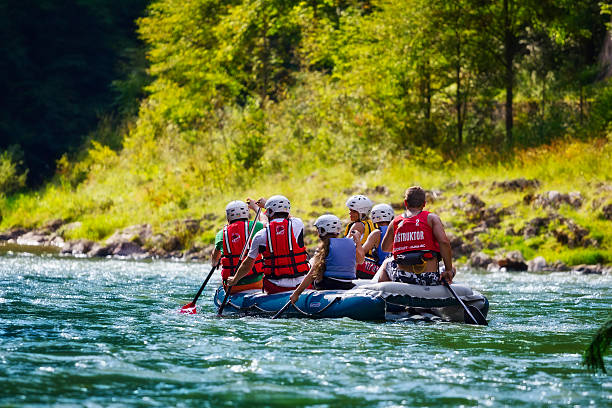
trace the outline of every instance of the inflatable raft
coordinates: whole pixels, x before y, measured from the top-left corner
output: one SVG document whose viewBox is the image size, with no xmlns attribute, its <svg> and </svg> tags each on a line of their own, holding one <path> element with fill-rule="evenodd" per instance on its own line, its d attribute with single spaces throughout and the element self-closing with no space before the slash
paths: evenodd
<svg viewBox="0 0 612 408">
<path fill-rule="evenodd" d="M 459 322 L 465 322 L 464 309 L 445 286 L 424 286 L 393 282 L 372 283 L 368 280 L 356 281 L 358 286 L 350 290 L 304 290 L 295 306 L 290 306 L 281 316 L 285 318 L 341 318 L 346 317 L 357 320 L 372 321 L 410 319 L 439 320 Z M 287 292 L 269 295 L 258 291 L 245 291 L 230 296 L 224 310 L 223 314 L 235 314 L 271 317 L 287 303 L 292 292 Z M 464 285 L 454 283 L 452 287 L 465 304 L 476 307 L 486 317 L 489 307 L 488 298 Z M 224 289 L 219 286 L 214 297 L 215 306 L 219 307 L 225 295 Z"/>
</svg>

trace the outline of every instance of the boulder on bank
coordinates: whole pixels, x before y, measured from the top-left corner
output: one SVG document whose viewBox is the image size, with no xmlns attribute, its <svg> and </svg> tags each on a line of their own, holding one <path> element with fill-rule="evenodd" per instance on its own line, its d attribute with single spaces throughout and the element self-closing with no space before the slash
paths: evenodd
<svg viewBox="0 0 612 408">
<path fill-rule="evenodd" d="M 29 230 L 24 228 L 18 227 L 14 227 L 16 228 L 11 228 L 11 229 L 0 234 L 0 240 L 5 241 L 12 241 L 10 240 L 16 241 L 17 238 L 26 233 L 30 231 Z"/>
<path fill-rule="evenodd" d="M 525 260 L 521 252 L 517 250 L 507 253 L 497 260 L 497 263 L 500 268 L 504 268 L 509 271 L 528 271 L 528 266 L 525 262 Z"/>
<path fill-rule="evenodd" d="M 486 269 L 490 263 L 494 262 L 494 261 L 492 257 L 482 252 L 473 252 L 470 256 L 469 262 L 472 267 Z"/>
<path fill-rule="evenodd" d="M 603 218 L 607 220 L 612 220 L 612 203 L 603 207 L 602 210 Z"/>
<path fill-rule="evenodd" d="M 113 246 L 111 245 L 102 245 L 99 243 L 94 243 L 91 248 L 87 254 L 88 257 L 105 257 L 111 255 L 113 250 Z"/>
<path fill-rule="evenodd" d="M 66 242 L 60 253 L 64 255 L 86 256 L 91 250 L 95 243 L 92 241 L 85 239 L 77 239 L 79 240 L 70 241 Z"/>
<path fill-rule="evenodd" d="M 581 265 L 577 265 L 572 268 L 572 272 L 573 272 L 585 275 L 589 274 L 606 275 L 612 274 L 612 267 L 607 267 L 603 265 L 599 264 L 593 265 L 587 265 L 583 264 Z"/>
<path fill-rule="evenodd" d="M 541 272 L 545 271 L 550 270 L 545 258 L 541 256 L 537 256 L 537 257 L 527 262 L 527 270 L 530 272 Z"/>
<path fill-rule="evenodd" d="M 518 178 L 519 179 L 507 180 L 499 182 L 493 182 L 492 187 L 495 188 L 499 188 L 505 191 L 522 191 L 528 189 L 534 189 L 540 186 L 540 182 L 536 179 L 532 179 Z"/>
<path fill-rule="evenodd" d="M 146 241 L 150 239 L 152 235 L 152 228 L 150 224 L 142 224 L 138 225 L 134 225 L 124 228 L 123 230 L 117 231 L 110 237 L 106 241 L 106 245 L 112 245 L 116 246 L 122 243 L 127 242 L 132 242 L 138 245 L 143 245 Z"/>
<path fill-rule="evenodd" d="M 26 233 L 16 238 L 16 242 L 18 245 L 31 246 L 55 246 L 61 248 L 63 247 L 65 243 L 62 237 L 55 233 L 49 233 L 43 230 L 33 230 Z"/>
<path fill-rule="evenodd" d="M 583 203 L 584 199 L 579 192 L 571 192 L 567 194 L 563 193 L 554 190 L 541 194 L 534 196 L 533 205 L 537 207 L 558 209 L 563 204 L 567 204 L 577 209 L 581 207 Z"/>
<path fill-rule="evenodd" d="M 453 256 L 454 257 L 464 256 L 464 255 L 468 256 L 474 251 L 474 247 L 464 239 L 458 236 L 451 233 L 447 233 L 447 236 L 449 239 Z"/>
<path fill-rule="evenodd" d="M 139 245 L 134 242 L 125 242 L 125 241 L 117 244 L 113 249 L 111 255 L 119 257 L 128 257 L 140 259 L 147 256 L 147 252 Z"/>
</svg>

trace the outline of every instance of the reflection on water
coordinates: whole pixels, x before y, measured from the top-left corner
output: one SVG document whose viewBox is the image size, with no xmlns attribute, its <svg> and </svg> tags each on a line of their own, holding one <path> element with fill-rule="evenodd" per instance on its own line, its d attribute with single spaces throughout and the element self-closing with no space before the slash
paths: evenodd
<svg viewBox="0 0 612 408">
<path fill-rule="evenodd" d="M 0 405 L 189 406 L 249 405 L 254 406 L 465 406 L 505 405 L 528 406 L 559 405 L 603 406 L 612 404 L 612 382 L 608 375 L 587 373 L 580 363 L 582 351 L 611 310 L 612 277 L 561 273 L 543 274 L 463 272 L 458 279 L 485 293 L 491 302 L 488 328 L 449 323 L 364 323 L 347 319 L 317 320 L 242 318 L 217 318 L 211 299 L 220 277 L 215 275 L 198 301 L 198 315 L 180 315 L 177 310 L 192 299 L 209 269 L 207 265 L 170 262 L 147 262 L 59 259 L 52 256 L 0 256 Z M 612 369 L 609 356 L 605 363 Z"/>
</svg>

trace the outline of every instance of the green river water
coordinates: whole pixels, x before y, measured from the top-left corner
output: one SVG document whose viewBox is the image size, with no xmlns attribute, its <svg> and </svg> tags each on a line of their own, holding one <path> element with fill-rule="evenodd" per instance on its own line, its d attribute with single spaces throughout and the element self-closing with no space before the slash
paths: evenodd
<svg viewBox="0 0 612 408">
<path fill-rule="evenodd" d="M 581 364 L 581 353 L 612 310 L 612 276 L 585 276 L 568 273 L 488 273 L 481 271 L 460 271 L 456 279 L 484 293 L 490 300 L 489 327 L 478 327 L 453 323 L 367 323 L 346 319 L 326 320 L 242 318 L 217 318 L 210 298 L 221 279 L 215 275 L 200 298 L 197 315 L 177 314 L 178 308 L 192 299 L 209 269 L 208 265 L 161 261 L 145 262 L 114 260 L 61 259 L 50 255 L 17 255 L 9 253 L 0 257 L 0 406 L 59 406 L 114 407 L 129 406 L 216 407 L 221 406 L 406 407 L 421 406 L 612 406 L 612 375 L 588 373 Z M 607 368 L 612 371 L 612 358 L 606 357 Z"/>
</svg>

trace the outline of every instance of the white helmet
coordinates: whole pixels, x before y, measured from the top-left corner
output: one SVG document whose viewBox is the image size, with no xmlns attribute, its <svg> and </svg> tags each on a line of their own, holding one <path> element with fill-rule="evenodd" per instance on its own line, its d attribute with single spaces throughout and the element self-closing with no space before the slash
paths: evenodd
<svg viewBox="0 0 612 408">
<path fill-rule="evenodd" d="M 225 210 L 227 219 L 230 222 L 240 219 L 249 219 L 249 208 L 246 203 L 242 201 L 237 200 L 232 202 L 228 203 Z"/>
<path fill-rule="evenodd" d="M 274 195 L 267 200 L 264 207 L 272 214 L 279 213 L 290 213 L 290 203 L 289 199 L 284 196 L 280 195 Z"/>
<path fill-rule="evenodd" d="M 315 221 L 314 225 L 317 229 L 320 236 L 331 234 L 337 234 L 341 232 L 342 227 L 340 219 L 336 216 L 332 214 L 326 214 L 321 216 Z"/>
<path fill-rule="evenodd" d="M 369 213 L 372 208 L 373 204 L 370 199 L 363 195 L 354 195 L 347 200 L 346 205 L 348 208 L 357 211 L 360 215 L 363 220 Z"/>
<path fill-rule="evenodd" d="M 386 204 L 376 204 L 372 209 L 371 214 L 371 218 L 374 223 L 385 222 L 391 222 L 394 217 L 394 210 L 390 205 Z"/>
</svg>

